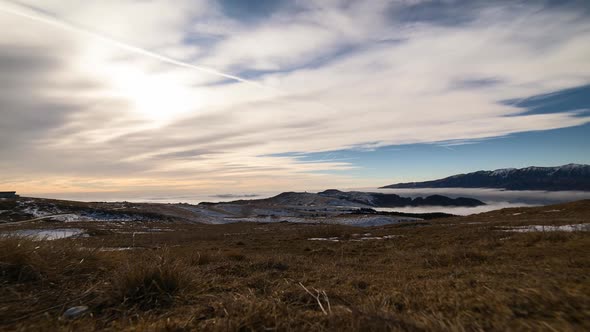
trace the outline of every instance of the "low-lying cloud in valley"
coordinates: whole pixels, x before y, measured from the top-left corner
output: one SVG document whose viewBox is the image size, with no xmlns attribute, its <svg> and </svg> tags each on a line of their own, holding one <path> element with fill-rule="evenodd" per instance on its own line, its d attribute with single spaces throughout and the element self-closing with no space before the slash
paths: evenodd
<svg viewBox="0 0 590 332">
<path fill-rule="evenodd" d="M 414 213 L 443 212 L 460 215 L 466 215 L 491 211 L 504 208 L 534 206 L 548 205 L 580 200 L 590 199 L 590 192 L 576 191 L 547 191 L 525 190 L 518 191 L 488 188 L 435 188 L 413 189 L 385 189 L 363 188 L 358 190 L 370 192 L 392 193 L 406 197 L 423 197 L 431 195 L 442 195 L 454 198 L 461 197 L 469 197 L 479 199 L 487 204 L 475 207 L 443 207 L 439 206 L 425 207 L 410 207 L 387 209 L 379 209 L 385 211 L 394 211 Z"/>
</svg>

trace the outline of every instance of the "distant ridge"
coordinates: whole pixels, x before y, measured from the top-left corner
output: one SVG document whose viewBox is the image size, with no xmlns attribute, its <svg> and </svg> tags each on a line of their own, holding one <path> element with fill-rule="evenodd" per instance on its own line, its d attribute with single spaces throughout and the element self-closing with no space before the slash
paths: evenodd
<svg viewBox="0 0 590 332">
<path fill-rule="evenodd" d="M 250 200 L 240 200 L 229 202 L 217 203 L 220 204 L 258 204 L 274 206 L 310 206 L 321 207 L 336 206 L 359 207 L 388 207 L 386 208 L 401 207 L 438 206 L 469 207 L 474 207 L 484 205 L 486 203 L 476 199 L 464 197 L 451 198 L 446 196 L 438 195 L 432 195 L 424 197 L 417 197 L 413 198 L 400 196 L 395 194 L 352 191 L 346 192 L 334 189 L 330 189 L 318 193 L 296 192 L 285 192 L 270 198 Z M 203 204 L 216 204 L 214 203 L 200 203 Z"/>
<path fill-rule="evenodd" d="M 510 190 L 539 190 L 554 191 L 567 190 L 590 191 L 590 165 L 580 164 L 568 164 L 563 166 L 551 167 L 539 167 L 533 166 L 519 169 L 513 168 L 500 169 L 492 171 L 479 171 L 471 173 L 455 175 L 445 178 L 436 180 L 421 182 L 400 183 L 385 186 L 380 188 L 500 188 Z"/>
</svg>

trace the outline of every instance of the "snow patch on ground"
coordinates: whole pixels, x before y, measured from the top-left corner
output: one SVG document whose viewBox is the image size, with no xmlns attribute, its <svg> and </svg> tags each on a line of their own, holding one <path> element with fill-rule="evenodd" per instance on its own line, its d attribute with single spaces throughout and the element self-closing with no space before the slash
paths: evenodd
<svg viewBox="0 0 590 332">
<path fill-rule="evenodd" d="M 84 221 L 82 220 L 83 218 L 82 217 L 76 214 L 61 214 L 63 215 L 58 215 L 51 218 L 54 220 L 64 222 L 69 222 Z"/>
<path fill-rule="evenodd" d="M 69 228 L 71 229 L 40 229 L 22 230 L 18 230 L 4 233 L 0 236 L 14 236 L 25 237 L 30 238 L 36 241 L 44 240 L 48 240 L 48 241 L 66 238 L 77 237 L 88 237 L 88 236 L 83 229 Z"/>
<path fill-rule="evenodd" d="M 142 249 L 144 248 L 134 247 L 102 247 L 104 248 L 99 248 L 98 251 L 107 252 L 119 251 L 123 251 L 134 250 Z"/>
<path fill-rule="evenodd" d="M 103 211 L 92 208 L 89 208 L 85 210 L 73 210 L 68 207 L 59 208 L 54 204 L 40 204 L 31 200 L 18 202 L 18 207 L 15 211 L 22 214 L 28 215 L 32 218 L 50 218 L 57 221 L 66 222 L 76 222 L 97 221 L 101 222 L 116 221 L 142 221 L 149 220 L 151 219 L 140 214 L 116 212 L 107 210 Z"/>
<path fill-rule="evenodd" d="M 401 217 L 379 216 L 356 216 L 354 217 L 344 217 L 329 219 L 329 222 L 332 223 L 348 225 L 364 227 L 379 226 L 398 223 L 403 222 L 414 221 L 418 221 L 423 220 L 419 218 Z"/>
<path fill-rule="evenodd" d="M 23 209 L 22 208 L 22 212 L 26 214 L 31 215 L 34 217 L 41 217 L 50 215 L 53 214 L 45 211 L 40 211 L 38 207 L 34 206 L 30 206 Z"/>
<path fill-rule="evenodd" d="M 304 223 L 315 223 L 319 222 L 315 219 L 310 218 L 288 217 L 278 218 L 270 216 L 264 217 L 242 217 L 244 218 L 236 217 L 226 217 L 222 219 L 219 223 L 224 223 L 247 222 L 268 223 L 273 222 L 281 222 Z"/>
<path fill-rule="evenodd" d="M 313 238 L 309 238 L 306 240 L 313 241 L 321 241 L 336 242 L 347 241 L 358 242 L 374 240 L 382 240 L 391 239 L 395 238 L 402 237 L 401 235 L 392 235 L 376 236 L 372 236 L 369 232 L 361 236 L 358 234 L 353 234 L 351 239 L 344 239 L 337 237 L 329 237 L 325 238 L 319 237 Z"/>
<path fill-rule="evenodd" d="M 306 240 L 313 241 L 323 241 L 338 242 L 340 241 L 338 237 L 331 237 L 327 238 L 309 238 Z"/>
<path fill-rule="evenodd" d="M 582 224 L 562 225 L 558 226 L 546 225 L 533 225 L 525 226 L 505 227 L 502 231 L 511 232 L 549 232 L 560 231 L 564 232 L 585 231 L 590 231 L 590 224 Z"/>
<path fill-rule="evenodd" d="M 349 240 L 352 241 L 357 242 L 371 240 L 382 240 L 391 239 L 399 237 L 401 237 L 401 235 L 387 235 L 383 236 L 373 236 L 363 237 L 356 239 Z"/>
<path fill-rule="evenodd" d="M 120 222 L 144 220 L 141 216 L 135 216 L 124 214 L 112 214 L 99 212 L 95 213 L 91 212 L 84 212 L 79 214 L 76 213 L 64 214 L 53 216 L 51 218 L 57 221 L 66 222 Z"/>
</svg>

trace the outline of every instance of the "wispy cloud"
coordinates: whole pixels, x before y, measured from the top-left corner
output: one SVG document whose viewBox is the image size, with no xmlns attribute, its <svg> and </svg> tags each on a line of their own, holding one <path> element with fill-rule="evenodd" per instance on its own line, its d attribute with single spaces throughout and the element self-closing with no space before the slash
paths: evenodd
<svg viewBox="0 0 590 332">
<path fill-rule="evenodd" d="M 199 188 L 237 186 L 246 190 L 279 184 L 291 188 L 355 185 L 354 177 L 320 172 L 353 169 L 350 161 L 329 157 L 331 151 L 439 141 L 444 148 L 454 145 L 447 142 L 467 142 L 525 131 L 555 129 L 588 123 L 589 117 L 576 111 L 524 113 L 520 106 L 504 102 L 590 84 L 590 19 L 585 3 L 573 1 L 563 6 L 533 2 L 454 2 L 450 4 L 427 1 L 333 1 L 289 2 L 273 6 L 264 1 L 247 13 L 238 1 L 86 1 L 82 3 L 53 0 L 0 3 L 0 117 L 0 136 L 2 179 L 6 184 L 28 190 L 110 190 L 172 186 Z M 286 152 L 327 152 L 325 159 L 311 163 Z"/>
</svg>

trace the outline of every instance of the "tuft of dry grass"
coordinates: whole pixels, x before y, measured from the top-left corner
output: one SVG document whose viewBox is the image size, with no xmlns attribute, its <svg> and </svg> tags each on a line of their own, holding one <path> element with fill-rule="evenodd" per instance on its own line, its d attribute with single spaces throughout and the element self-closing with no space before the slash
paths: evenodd
<svg viewBox="0 0 590 332">
<path fill-rule="evenodd" d="M 109 305 L 142 310 L 156 309 L 171 306 L 179 295 L 191 281 L 189 268 L 185 261 L 178 260 L 170 256 L 169 252 L 164 251 L 157 254 L 140 255 L 138 259 L 129 260 L 117 269 L 110 280 L 110 288 L 106 293 L 108 297 L 106 301 Z"/>
<path fill-rule="evenodd" d="M 101 271 L 99 260 L 94 250 L 80 250 L 74 243 L 61 241 L 50 242 L 46 241 L 36 241 L 27 237 L 9 236 L 0 238 L 0 276 L 3 283 L 14 284 L 37 282 L 52 282 L 65 276 L 81 276 L 89 274 L 95 275 Z"/>
<path fill-rule="evenodd" d="M 2 283 L 9 284 L 39 281 L 43 279 L 43 275 L 49 270 L 48 262 L 40 254 L 37 245 L 32 241 L 28 239 L 19 237 L 5 237 L 0 242 L 0 276 Z"/>
<path fill-rule="evenodd" d="M 233 261 L 242 261 L 246 260 L 246 255 L 238 251 L 230 251 L 225 254 L 226 258 Z"/>
</svg>

